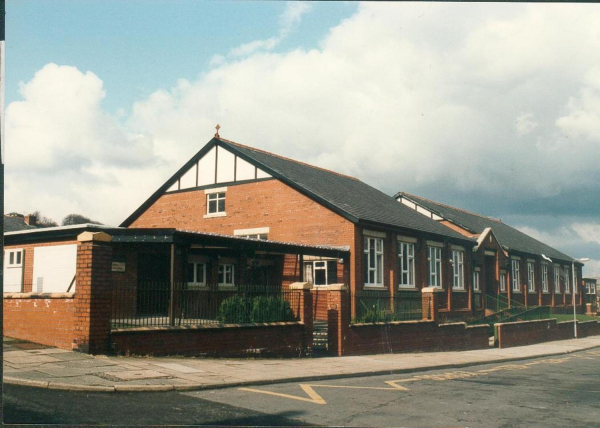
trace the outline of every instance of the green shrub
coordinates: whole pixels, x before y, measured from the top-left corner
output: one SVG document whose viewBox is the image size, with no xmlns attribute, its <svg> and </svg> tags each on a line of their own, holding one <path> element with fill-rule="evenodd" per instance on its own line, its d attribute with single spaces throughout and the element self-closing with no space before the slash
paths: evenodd
<svg viewBox="0 0 600 428">
<path fill-rule="evenodd" d="M 271 322 L 290 321 L 294 319 L 294 316 L 289 303 L 283 299 L 278 297 L 272 297 L 260 296 L 253 299 L 252 306 L 252 310 L 250 314 L 250 318 L 251 322 Z"/>
<path fill-rule="evenodd" d="M 240 296 L 233 296 L 224 300 L 220 305 L 217 318 L 219 322 L 226 323 L 271 322 L 290 321 L 294 320 L 294 315 L 288 302 L 281 298 L 277 297 L 272 297 L 260 296 L 252 298 L 244 298 Z"/>
<path fill-rule="evenodd" d="M 239 296 L 233 296 L 226 299 L 220 304 L 217 319 L 219 322 L 226 323 L 245 323 L 250 322 L 248 307 L 249 301 Z"/>
</svg>

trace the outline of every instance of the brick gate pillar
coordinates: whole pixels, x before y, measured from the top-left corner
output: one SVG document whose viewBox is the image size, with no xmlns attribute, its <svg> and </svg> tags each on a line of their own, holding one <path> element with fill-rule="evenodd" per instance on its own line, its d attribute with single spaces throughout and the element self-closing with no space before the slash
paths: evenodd
<svg viewBox="0 0 600 428">
<path fill-rule="evenodd" d="M 298 282 L 290 284 L 289 290 L 299 290 L 299 314 L 296 314 L 304 324 L 305 328 L 304 333 L 304 351 L 308 354 L 312 354 L 313 338 L 313 299 L 311 291 L 313 287 L 311 283 L 305 282 Z"/>
<path fill-rule="evenodd" d="M 111 259 L 112 255 L 111 236 L 102 232 L 84 232 L 78 236 L 75 300 L 75 328 L 73 344 L 73 350 L 92 354 L 109 352 L 109 341 L 112 291 L 111 270 Z"/>
<path fill-rule="evenodd" d="M 439 300 L 440 294 L 443 291 L 435 287 L 426 287 L 422 289 L 422 314 L 423 320 L 432 320 L 437 323 L 439 320 Z"/>
<path fill-rule="evenodd" d="M 344 344 L 350 325 L 350 315 L 351 311 L 349 295 L 347 286 L 343 284 L 333 284 L 327 286 L 328 328 L 328 351 L 333 354 L 339 356 L 344 355 Z"/>
</svg>

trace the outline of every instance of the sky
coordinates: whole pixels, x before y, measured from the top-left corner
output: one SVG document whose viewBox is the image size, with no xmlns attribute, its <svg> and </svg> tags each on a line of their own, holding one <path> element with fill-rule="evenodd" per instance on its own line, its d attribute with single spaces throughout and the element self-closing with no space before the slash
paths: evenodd
<svg viewBox="0 0 600 428">
<path fill-rule="evenodd" d="M 222 137 L 357 177 L 390 195 L 403 191 L 497 218 L 574 257 L 589 257 L 583 275 L 600 277 L 600 4 L 515 4 L 299 2 L 169 1 L 10 1 L 6 7 L 5 212 L 29 213 L 37 210 L 59 222 L 65 215 L 76 212 L 107 224 L 118 225 L 212 138 L 217 122 Z"/>
</svg>

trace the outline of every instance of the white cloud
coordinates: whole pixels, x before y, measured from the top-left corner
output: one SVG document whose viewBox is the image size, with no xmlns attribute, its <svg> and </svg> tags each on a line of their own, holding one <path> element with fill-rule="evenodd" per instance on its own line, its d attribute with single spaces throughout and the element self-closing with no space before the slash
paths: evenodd
<svg viewBox="0 0 600 428">
<path fill-rule="evenodd" d="M 36 73 L 31 81 L 21 84 L 22 101 L 10 103 L 6 111 L 6 174 L 5 179 L 6 205 L 13 211 L 30 212 L 38 210 L 59 222 L 67 214 L 77 212 L 102 221 L 116 221 L 115 214 L 122 215 L 119 211 L 118 200 L 127 201 L 119 196 L 125 185 L 132 194 L 132 186 L 136 184 L 136 175 L 145 176 L 149 168 L 155 167 L 157 163 L 153 153 L 152 141 L 143 135 L 132 135 L 125 131 L 119 123 L 101 108 L 101 102 L 105 95 L 101 79 L 91 72 L 83 73 L 73 67 L 48 64 Z"/>
<path fill-rule="evenodd" d="M 249 55 L 258 51 L 268 51 L 274 48 L 289 35 L 300 22 L 304 14 L 310 11 L 312 7 L 308 2 L 300 1 L 287 2 L 284 12 L 279 16 L 279 32 L 277 36 L 261 40 L 255 40 L 241 45 L 232 49 L 227 56 L 234 57 L 240 57 Z M 211 63 L 217 63 L 223 57 L 215 57 Z"/>
<path fill-rule="evenodd" d="M 568 114 L 556 120 L 556 125 L 565 133 L 576 138 L 583 137 L 600 142 L 600 66 L 590 69 L 585 78 L 585 86 L 581 89 L 578 97 L 570 97 L 567 106 Z"/>
<path fill-rule="evenodd" d="M 86 174 L 90 182 L 98 179 L 112 208 L 103 220 L 116 223 L 133 211 L 141 200 L 128 200 L 134 185 L 136 198 L 146 197 L 213 136 L 215 123 L 221 123 L 221 136 L 356 176 L 390 193 L 401 190 L 442 188 L 489 198 L 500 203 L 510 200 L 534 201 L 589 184 L 592 199 L 600 194 L 600 146 L 596 140 L 597 90 L 600 43 L 597 35 L 600 10 L 594 5 L 526 4 L 362 3 L 356 14 L 332 28 L 317 49 L 273 53 L 268 51 L 295 28 L 310 7 L 291 2 L 280 18 L 280 32 L 272 38 L 241 44 L 238 57 L 215 56 L 210 69 L 195 81 L 183 80 L 136 103 L 123 127 L 100 108 L 104 91 L 101 80 L 95 75 L 53 66 L 33 80 L 61 74 L 59 90 L 48 84 L 27 83 L 23 102 L 9 105 L 6 126 L 16 151 L 6 153 L 17 161 L 12 168 L 66 170 Z M 93 195 L 77 195 L 78 204 L 98 207 Z M 7 190 L 7 206 L 16 198 L 16 190 Z M 144 170 L 149 181 L 136 176 L 136 168 Z M 32 159 L 29 153 L 39 153 L 43 160 Z M 91 217 L 101 219 L 95 212 L 85 211 Z M 566 138 L 579 134 L 588 139 Z"/>
<path fill-rule="evenodd" d="M 518 135 L 522 136 L 530 134 L 534 129 L 538 127 L 539 124 L 533 120 L 533 113 L 522 113 L 517 119 L 515 125 L 516 130 Z"/>
</svg>

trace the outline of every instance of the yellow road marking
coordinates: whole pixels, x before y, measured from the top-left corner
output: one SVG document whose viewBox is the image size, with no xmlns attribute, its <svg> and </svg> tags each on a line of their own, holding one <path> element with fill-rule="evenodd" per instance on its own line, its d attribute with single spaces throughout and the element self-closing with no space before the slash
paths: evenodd
<svg viewBox="0 0 600 428">
<path fill-rule="evenodd" d="M 327 402 L 308 385 L 301 384 L 299 385 L 310 398 L 303 397 L 280 393 L 262 390 L 247 388 L 239 388 L 239 390 L 258 393 L 270 395 L 301 401 L 324 405 Z"/>
<path fill-rule="evenodd" d="M 299 384 L 300 388 L 305 392 L 308 397 L 299 396 L 256 389 L 248 388 L 238 388 L 242 391 L 252 392 L 323 405 L 327 404 L 325 400 L 314 389 L 314 387 L 325 388 L 354 389 L 400 391 L 410 391 L 407 387 L 400 385 L 400 383 L 405 383 L 429 380 L 437 381 L 456 380 L 487 375 L 494 372 L 505 371 L 525 370 L 534 365 L 547 364 L 562 364 L 574 358 L 596 359 L 590 357 L 586 357 L 579 355 L 572 355 L 562 358 L 552 358 L 521 364 L 506 364 L 497 366 L 493 368 L 480 370 L 472 372 L 464 371 L 456 371 L 431 375 L 419 375 L 408 378 L 395 380 L 385 381 L 385 383 L 391 387 L 369 387 L 342 385 L 312 384 Z M 592 355 L 600 355 L 599 351 L 586 352 Z"/>
</svg>

